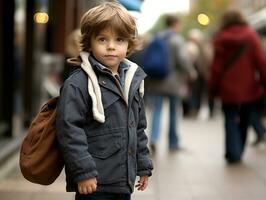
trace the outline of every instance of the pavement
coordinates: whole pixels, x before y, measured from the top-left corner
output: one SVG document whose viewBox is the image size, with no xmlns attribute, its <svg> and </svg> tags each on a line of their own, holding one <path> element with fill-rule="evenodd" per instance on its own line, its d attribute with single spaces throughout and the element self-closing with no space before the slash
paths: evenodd
<svg viewBox="0 0 266 200">
<path fill-rule="evenodd" d="M 253 130 L 250 130 L 246 151 L 243 158 L 243 162 L 234 166 L 226 164 L 223 157 L 224 151 L 224 144 L 223 121 L 220 114 L 213 119 L 206 119 L 206 114 L 202 114 L 201 118 L 189 119 L 180 119 L 179 128 L 182 150 L 175 152 L 169 152 L 167 148 L 167 139 L 166 134 L 168 117 L 167 102 L 164 106 L 161 138 L 157 146 L 158 147 L 157 154 L 153 156 L 154 168 L 153 175 L 150 179 L 148 188 L 144 192 L 135 191 L 131 198 L 134 200 L 265 200 L 266 196 L 266 143 L 256 148 L 250 145 L 254 138 Z M 74 193 L 65 193 L 65 186 L 64 176 L 63 172 L 54 184 L 48 186 L 44 186 L 33 184 L 25 180 L 20 173 L 18 166 L 18 154 L 15 160 L 16 164 L 14 169 L 11 174 L 0 182 L 0 200 L 74 200 Z M 148 123 L 150 117 L 148 111 Z M 147 133 L 150 133 L 148 128 Z"/>
</svg>

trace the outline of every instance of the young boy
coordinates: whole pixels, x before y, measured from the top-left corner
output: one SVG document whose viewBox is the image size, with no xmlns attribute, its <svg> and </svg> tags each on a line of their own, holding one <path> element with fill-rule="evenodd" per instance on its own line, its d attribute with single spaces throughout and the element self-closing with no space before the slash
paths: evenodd
<svg viewBox="0 0 266 200">
<path fill-rule="evenodd" d="M 136 176 L 140 176 L 139 180 L 135 187 L 139 190 L 144 190 L 148 184 L 148 179 L 153 169 L 147 146 L 147 137 L 144 131 L 146 127 L 146 120 L 143 99 L 143 81 L 145 74 L 142 69 L 125 58 L 128 54 L 137 47 L 137 33 L 135 20 L 124 7 L 117 3 L 108 2 L 98 6 L 85 13 L 81 21 L 81 69 L 75 70 L 65 82 L 62 89 L 58 106 L 56 123 L 58 143 L 64 157 L 67 187 L 67 191 L 76 191 L 76 200 L 87 199 L 99 199 L 103 200 L 116 199 L 130 199 L 130 195 L 133 191 Z"/>
</svg>

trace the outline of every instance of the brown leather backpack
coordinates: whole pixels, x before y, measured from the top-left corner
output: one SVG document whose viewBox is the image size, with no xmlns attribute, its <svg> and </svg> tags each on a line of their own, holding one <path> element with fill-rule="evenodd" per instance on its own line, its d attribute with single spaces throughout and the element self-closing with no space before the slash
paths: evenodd
<svg viewBox="0 0 266 200">
<path fill-rule="evenodd" d="M 45 104 L 32 122 L 23 141 L 21 148 L 20 155 L 20 168 L 22 173 L 24 177 L 31 182 L 43 185 L 48 185 L 54 182 L 61 172 L 64 166 L 63 159 L 57 146 L 55 132 L 56 106 L 58 101 L 58 97 L 56 97 L 51 99 Z"/>
</svg>

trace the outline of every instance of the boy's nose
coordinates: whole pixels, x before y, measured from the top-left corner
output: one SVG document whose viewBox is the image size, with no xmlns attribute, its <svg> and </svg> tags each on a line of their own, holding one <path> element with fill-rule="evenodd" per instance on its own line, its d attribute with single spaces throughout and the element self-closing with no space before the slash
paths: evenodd
<svg viewBox="0 0 266 200">
<path fill-rule="evenodd" d="M 114 49 L 115 47 L 115 43 L 112 41 L 111 40 L 108 44 L 108 49 Z"/>
</svg>

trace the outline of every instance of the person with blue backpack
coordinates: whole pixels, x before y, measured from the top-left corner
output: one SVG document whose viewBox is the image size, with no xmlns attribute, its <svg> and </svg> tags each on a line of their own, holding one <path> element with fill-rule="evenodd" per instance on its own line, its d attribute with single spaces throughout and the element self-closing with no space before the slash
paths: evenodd
<svg viewBox="0 0 266 200">
<path fill-rule="evenodd" d="M 170 151 L 175 151 L 180 149 L 179 140 L 177 130 L 178 119 L 177 116 L 177 108 L 179 103 L 181 80 L 185 76 L 191 77 L 196 76 L 192 66 L 184 50 L 184 40 L 180 34 L 180 21 L 178 17 L 174 15 L 166 15 L 165 21 L 167 29 L 156 34 L 150 43 L 147 45 L 143 54 L 143 62 L 141 66 L 148 75 L 146 82 L 146 88 L 147 92 L 151 97 L 154 107 L 151 126 L 151 135 L 150 146 L 153 153 L 156 151 L 156 144 L 160 134 L 160 126 L 162 106 L 165 98 L 169 99 L 169 118 L 168 143 Z"/>
</svg>

